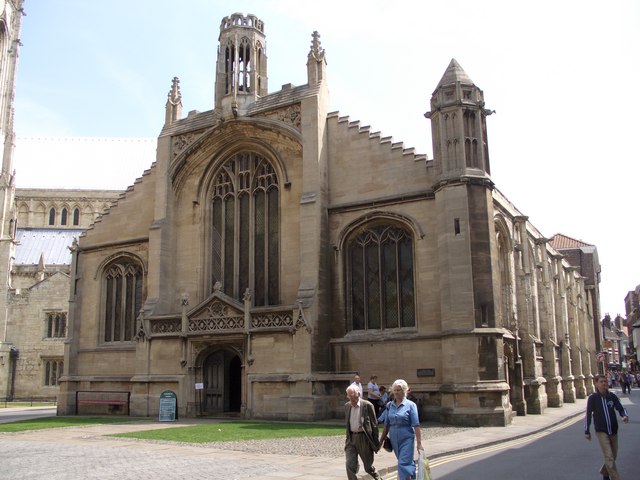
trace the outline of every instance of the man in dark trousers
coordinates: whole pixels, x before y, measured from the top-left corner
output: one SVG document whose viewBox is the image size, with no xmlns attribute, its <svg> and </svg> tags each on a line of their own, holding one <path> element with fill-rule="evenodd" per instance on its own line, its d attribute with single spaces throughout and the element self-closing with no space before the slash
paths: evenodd
<svg viewBox="0 0 640 480">
<path fill-rule="evenodd" d="M 358 455 L 362 460 L 365 471 L 375 479 L 382 479 L 373 466 L 374 454 L 380 449 L 377 420 L 373 404 L 361 398 L 359 388 L 351 384 L 346 391 L 349 401 L 345 404 L 346 438 L 345 447 L 347 476 L 349 480 L 357 480 L 358 462 Z"/>
<path fill-rule="evenodd" d="M 597 374 L 594 379 L 597 391 L 590 395 L 587 401 L 587 406 L 585 422 L 585 438 L 591 441 L 590 426 L 593 417 L 594 428 L 604 457 L 604 464 L 600 470 L 604 480 L 620 480 L 615 462 L 618 448 L 618 425 L 615 411 L 617 410 L 624 423 L 628 423 L 628 415 L 617 396 L 608 390 L 607 378 L 603 375 Z"/>
</svg>

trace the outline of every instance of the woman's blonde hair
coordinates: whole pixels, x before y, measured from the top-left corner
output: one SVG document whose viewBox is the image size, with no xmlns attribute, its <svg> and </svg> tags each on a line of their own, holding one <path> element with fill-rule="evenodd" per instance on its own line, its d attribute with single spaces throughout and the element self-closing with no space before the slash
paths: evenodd
<svg viewBox="0 0 640 480">
<path fill-rule="evenodd" d="M 409 389 L 409 387 L 406 381 L 402 379 L 397 379 L 392 385 L 392 389 L 397 385 L 401 387 L 405 395 Z"/>
</svg>

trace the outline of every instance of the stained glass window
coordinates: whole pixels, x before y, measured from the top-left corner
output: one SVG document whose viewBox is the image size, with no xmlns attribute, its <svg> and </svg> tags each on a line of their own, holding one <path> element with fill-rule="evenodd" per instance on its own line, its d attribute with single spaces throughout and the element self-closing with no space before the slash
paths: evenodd
<svg viewBox="0 0 640 480">
<path fill-rule="evenodd" d="M 135 338 L 136 320 L 142 304 L 142 268 L 128 259 L 111 264 L 106 270 L 104 279 L 105 285 L 104 320 L 104 342 L 126 342 L 131 341 Z"/>
<path fill-rule="evenodd" d="M 275 305 L 279 303 L 279 188 L 277 175 L 271 163 L 262 156 L 252 152 L 241 152 L 229 159 L 216 173 L 213 187 L 212 210 L 212 236 L 211 240 L 212 256 L 212 285 L 219 281 L 222 285 L 222 292 L 241 301 L 247 288 L 253 292 L 254 305 Z"/>
<path fill-rule="evenodd" d="M 348 271 L 349 285 L 348 304 L 349 330 L 362 330 L 415 327 L 415 311 L 412 239 L 410 233 L 400 227 L 387 225 L 379 225 L 365 229 L 351 239 L 348 244 Z"/>
</svg>

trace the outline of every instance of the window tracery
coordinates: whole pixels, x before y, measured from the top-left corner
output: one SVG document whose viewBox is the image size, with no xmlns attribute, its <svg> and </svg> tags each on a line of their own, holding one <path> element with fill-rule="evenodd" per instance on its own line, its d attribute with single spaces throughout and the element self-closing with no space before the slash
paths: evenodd
<svg viewBox="0 0 640 480">
<path fill-rule="evenodd" d="M 254 305 L 275 305 L 279 303 L 279 182 L 273 166 L 262 156 L 252 152 L 242 152 L 235 155 L 224 164 L 216 174 L 212 190 L 212 274 L 211 285 L 221 281 L 223 292 L 241 301 L 245 290 L 249 289 L 254 292 Z"/>
<path fill-rule="evenodd" d="M 141 266 L 128 257 L 123 257 L 110 264 L 105 270 L 103 278 L 104 300 L 103 305 L 104 323 L 103 338 L 105 343 L 118 342 L 129 342 L 135 339 L 136 319 L 142 305 L 143 275 Z"/>
<path fill-rule="evenodd" d="M 394 225 L 376 225 L 368 228 L 353 237 L 348 243 L 348 308 L 349 330 L 367 330 L 410 327 L 415 327 L 415 293 L 413 273 L 413 255 L 412 238 L 409 232 L 402 228 Z"/>
</svg>

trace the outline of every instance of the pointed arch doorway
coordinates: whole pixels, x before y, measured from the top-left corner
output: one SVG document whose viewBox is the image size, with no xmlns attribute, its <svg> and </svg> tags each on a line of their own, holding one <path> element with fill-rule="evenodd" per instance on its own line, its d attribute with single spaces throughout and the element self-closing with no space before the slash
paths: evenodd
<svg viewBox="0 0 640 480">
<path fill-rule="evenodd" d="M 213 352 L 206 357 L 203 362 L 203 381 L 204 395 L 202 408 L 205 415 L 221 415 L 227 413 L 239 413 L 241 409 L 242 363 L 239 355 L 227 350 L 221 349 Z"/>
</svg>

